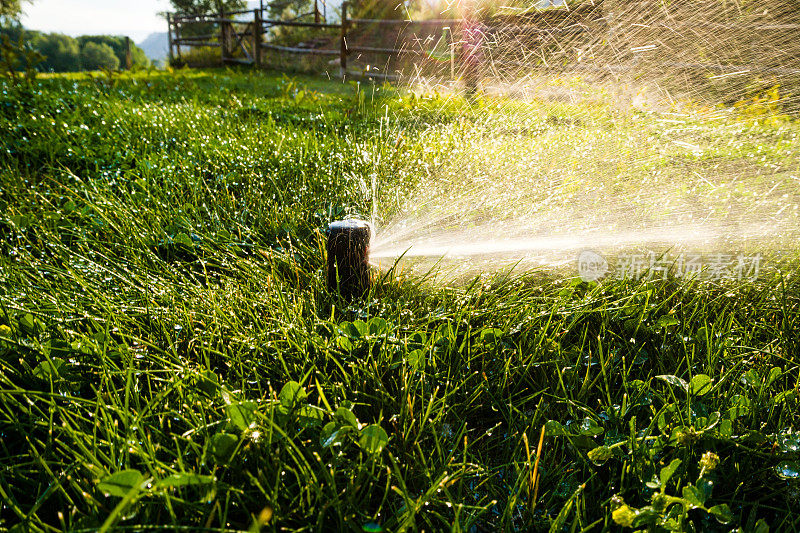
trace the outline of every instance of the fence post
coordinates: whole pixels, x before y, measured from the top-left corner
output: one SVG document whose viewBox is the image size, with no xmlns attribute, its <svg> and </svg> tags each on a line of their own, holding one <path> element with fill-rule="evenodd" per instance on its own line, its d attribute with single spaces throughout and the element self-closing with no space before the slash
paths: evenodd
<svg viewBox="0 0 800 533">
<path fill-rule="evenodd" d="M 347 16 L 347 3 L 346 1 L 341 4 L 341 8 L 342 11 L 341 22 L 340 57 L 340 73 L 343 79 L 346 75 L 347 67 L 347 55 L 348 55 L 346 38 L 347 38 L 348 17 Z"/>
<path fill-rule="evenodd" d="M 172 17 L 172 13 L 167 13 L 168 32 L 169 54 L 169 66 L 173 65 L 174 59 L 174 54 L 173 50 L 174 46 L 173 40 Z"/>
<path fill-rule="evenodd" d="M 474 96 L 477 92 L 479 87 L 480 69 L 482 58 L 482 52 L 483 36 L 476 15 L 473 4 L 473 0 L 467 0 L 464 4 L 463 19 L 461 31 L 461 44 L 460 57 L 461 69 L 464 82 L 464 90 L 466 95 L 470 97 Z"/>
<path fill-rule="evenodd" d="M 254 19 L 253 38 L 254 64 L 256 68 L 261 68 L 261 50 L 263 26 L 262 21 L 262 12 L 258 9 L 254 9 Z"/>
<path fill-rule="evenodd" d="M 130 37 L 126 36 L 125 41 L 126 46 L 125 53 L 125 60 L 126 66 L 125 64 L 127 70 L 131 70 L 133 65 L 132 54 L 132 45 Z"/>
<path fill-rule="evenodd" d="M 182 64 L 182 56 L 180 42 L 180 22 L 174 20 L 174 32 L 175 44 L 177 56 L 177 62 Z"/>
<path fill-rule="evenodd" d="M 221 59 L 221 63 L 224 67 L 227 56 L 228 42 L 228 34 L 226 24 L 224 21 L 225 15 L 224 10 L 220 10 L 219 15 L 218 13 L 220 32 L 220 39 Z"/>
</svg>

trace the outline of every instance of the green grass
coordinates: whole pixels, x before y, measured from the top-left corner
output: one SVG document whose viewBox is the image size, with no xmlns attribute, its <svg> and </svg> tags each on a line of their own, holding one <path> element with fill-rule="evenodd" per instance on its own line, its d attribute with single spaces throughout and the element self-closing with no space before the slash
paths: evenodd
<svg viewBox="0 0 800 533">
<path fill-rule="evenodd" d="M 394 89 L 252 73 L 179 71 L 103 79 L 64 76 L 43 78 L 33 87 L 2 87 L 0 108 L 0 528 L 34 531 L 155 528 L 197 530 L 495 531 L 500 530 L 617 531 L 625 525 L 703 531 L 796 531 L 800 529 L 800 388 L 800 288 L 795 271 L 770 270 L 756 284 L 718 284 L 684 281 L 584 283 L 536 274 L 515 277 L 483 276 L 461 288 L 443 288 L 387 276 L 364 301 L 348 305 L 324 290 L 324 225 L 346 214 L 370 214 L 369 176 L 376 172 L 387 206 L 411 192 L 428 169 L 442 167 L 484 117 L 514 116 L 512 104 L 468 103 L 457 98 L 411 97 Z M 762 149 L 745 144 L 717 158 L 785 157 L 775 144 L 797 128 L 784 120 L 779 125 L 751 125 L 765 136 Z M 530 104 L 519 111 L 542 124 L 575 108 Z M 620 124 L 607 109 L 592 107 L 582 112 L 599 124 Z M 624 119 L 624 129 L 646 136 L 654 123 Z M 679 167 L 697 156 L 671 154 Z"/>
</svg>

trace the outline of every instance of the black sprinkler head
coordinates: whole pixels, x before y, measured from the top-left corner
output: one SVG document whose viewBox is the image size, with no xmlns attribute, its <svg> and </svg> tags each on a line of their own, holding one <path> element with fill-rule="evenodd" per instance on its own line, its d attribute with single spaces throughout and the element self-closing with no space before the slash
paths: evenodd
<svg viewBox="0 0 800 533">
<path fill-rule="evenodd" d="M 349 219 L 334 222 L 330 224 L 327 234 L 327 275 L 328 287 L 331 292 L 338 292 L 348 300 L 363 296 L 368 290 L 371 284 L 369 269 L 369 247 L 372 231 L 371 225 L 366 221 L 355 219 Z"/>
</svg>

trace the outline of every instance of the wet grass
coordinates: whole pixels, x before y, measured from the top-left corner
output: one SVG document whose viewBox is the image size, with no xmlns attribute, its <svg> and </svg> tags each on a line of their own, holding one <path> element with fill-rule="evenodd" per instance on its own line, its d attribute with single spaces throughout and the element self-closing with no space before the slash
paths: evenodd
<svg viewBox="0 0 800 533">
<path fill-rule="evenodd" d="M 181 71 L 105 79 L 50 76 L 33 87 L 3 87 L 0 105 L 0 527 L 25 531 L 159 528 L 197 530 L 495 531 L 499 530 L 610 531 L 627 527 L 703 531 L 795 531 L 800 529 L 800 419 L 798 415 L 800 288 L 794 270 L 768 269 L 758 282 L 744 284 L 670 280 L 591 284 L 541 275 L 479 277 L 465 287 L 447 289 L 387 276 L 363 302 L 349 306 L 324 290 L 323 230 L 328 222 L 348 214 L 370 215 L 372 173 L 382 185 L 383 205 L 394 206 L 430 169 L 443 166 L 493 104 L 406 96 L 392 89 L 265 74 Z M 524 111 L 533 121 L 523 133 L 568 120 L 570 108 Z M 751 126 L 784 137 L 791 124 Z M 758 157 L 785 157 L 766 139 Z M 631 132 L 658 130 L 647 122 L 627 125 Z"/>
</svg>

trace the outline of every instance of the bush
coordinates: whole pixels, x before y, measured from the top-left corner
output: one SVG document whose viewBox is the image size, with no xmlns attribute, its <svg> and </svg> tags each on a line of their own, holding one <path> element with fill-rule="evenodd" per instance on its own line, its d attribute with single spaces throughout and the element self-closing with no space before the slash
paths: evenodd
<svg viewBox="0 0 800 533">
<path fill-rule="evenodd" d="M 172 66 L 180 66 L 187 65 L 194 68 L 209 67 L 218 67 L 221 63 L 221 48 L 204 46 L 206 47 L 193 47 L 188 50 L 181 53 L 180 60 L 176 57 L 173 61 Z"/>
<path fill-rule="evenodd" d="M 67 72 L 80 70 L 81 62 L 81 57 L 80 48 L 77 40 L 67 35 L 55 33 L 37 35 L 33 43 L 33 47 L 43 54 L 46 58 L 41 67 L 45 70 L 49 70 L 57 72 Z"/>
<path fill-rule="evenodd" d="M 92 36 L 80 36 L 77 39 L 82 49 L 89 42 L 108 45 L 113 51 L 119 62 L 119 66 L 126 66 L 126 59 L 127 45 L 125 36 L 99 35 Z M 131 42 L 131 52 L 132 66 L 140 66 L 147 67 L 150 63 L 143 50 Z"/>
<path fill-rule="evenodd" d="M 84 69 L 93 70 L 100 68 L 118 68 L 126 66 L 127 42 L 124 36 L 97 35 L 93 36 L 82 36 L 75 38 L 62 34 L 55 33 L 49 34 L 25 29 L 19 24 L 0 25 L 0 36 L 7 36 L 11 42 L 23 42 L 25 46 L 42 54 L 46 59 L 37 67 L 39 71 L 72 72 Z M 131 66 L 149 67 L 150 62 L 143 50 L 131 42 Z M 88 52 L 86 47 L 89 43 L 93 43 Z M 109 50 L 114 59 L 109 59 Z"/>
<path fill-rule="evenodd" d="M 81 63 L 84 70 L 90 70 L 109 69 L 114 70 L 119 68 L 120 62 L 113 50 L 108 44 L 100 44 L 93 42 L 87 42 L 83 47 L 81 54 Z"/>
</svg>

